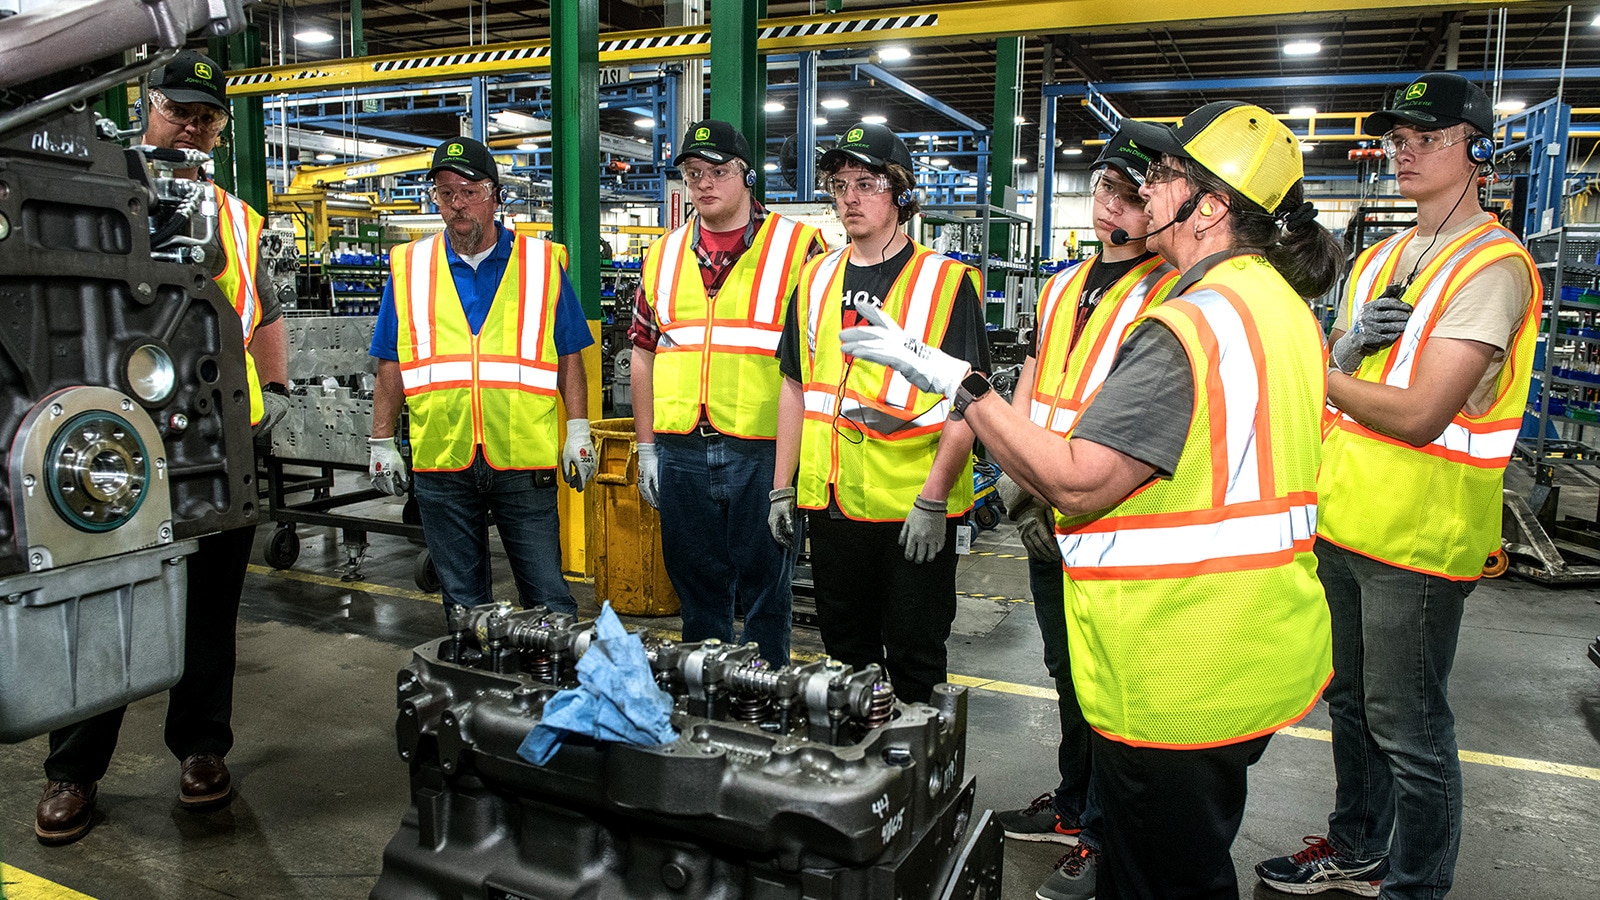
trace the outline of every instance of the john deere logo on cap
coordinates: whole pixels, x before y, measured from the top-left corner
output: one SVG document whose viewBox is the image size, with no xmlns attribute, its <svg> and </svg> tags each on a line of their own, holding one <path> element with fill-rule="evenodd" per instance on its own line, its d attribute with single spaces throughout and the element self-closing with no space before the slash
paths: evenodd
<svg viewBox="0 0 1600 900">
<path fill-rule="evenodd" d="M 447 156 L 455 157 L 464 156 L 464 146 L 459 143 L 452 143 L 447 146 L 446 150 Z"/>
<path fill-rule="evenodd" d="M 864 137 L 864 133 L 863 129 L 857 128 L 852 128 L 846 135 L 846 143 L 854 143 L 862 141 Z"/>
<path fill-rule="evenodd" d="M 1427 83 L 1418 82 L 1411 85 L 1406 90 L 1404 100 L 1409 101 L 1414 100 L 1422 97 L 1427 91 Z"/>
<path fill-rule="evenodd" d="M 212 67 L 205 63 L 198 62 L 194 64 L 194 73 L 196 77 L 206 80 L 211 80 L 213 77 Z"/>
<path fill-rule="evenodd" d="M 711 136 L 711 130 L 707 127 L 703 127 L 696 129 L 694 137 L 695 141 L 704 141 L 709 140 Z"/>
</svg>

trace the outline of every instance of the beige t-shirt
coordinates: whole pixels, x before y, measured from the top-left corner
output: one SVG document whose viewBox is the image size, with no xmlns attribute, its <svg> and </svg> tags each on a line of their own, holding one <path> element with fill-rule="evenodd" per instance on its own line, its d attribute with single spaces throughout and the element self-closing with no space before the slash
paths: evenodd
<svg viewBox="0 0 1600 900">
<path fill-rule="evenodd" d="M 1506 356 L 1506 349 L 1527 311 L 1533 295 L 1533 287 L 1527 266 L 1518 258 L 1505 258 L 1483 269 L 1459 289 L 1434 327 L 1432 337 L 1479 341 L 1497 348 L 1488 368 L 1462 410 L 1469 415 L 1478 415 L 1486 411 L 1493 400 L 1496 384 Z M 1397 278 L 1423 267 L 1456 239 L 1492 218 L 1485 212 L 1447 232 L 1440 233 L 1437 239 L 1415 235 L 1404 247 L 1395 270 Z M 1346 298 L 1342 298 L 1335 325 L 1347 332 L 1351 326 Z M 1427 254 L 1418 266 L 1418 259 L 1425 249 Z"/>
</svg>

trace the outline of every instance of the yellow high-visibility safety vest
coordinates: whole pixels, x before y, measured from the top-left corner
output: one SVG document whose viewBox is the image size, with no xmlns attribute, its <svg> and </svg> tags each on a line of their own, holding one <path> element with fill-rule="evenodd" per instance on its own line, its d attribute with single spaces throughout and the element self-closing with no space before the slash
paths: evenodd
<svg viewBox="0 0 1600 900">
<path fill-rule="evenodd" d="M 225 266 L 215 279 L 240 318 L 246 352 L 247 379 L 250 393 L 250 413 L 252 426 L 260 421 L 264 413 L 259 376 L 249 349 L 255 329 L 262 319 L 256 276 L 259 259 L 259 245 L 264 226 L 264 218 L 252 208 L 213 184 L 217 199 L 219 237 L 224 250 Z"/>
<path fill-rule="evenodd" d="M 797 507 L 825 510 L 831 484 L 840 509 L 848 518 L 871 521 L 901 521 L 912 507 L 932 467 L 950 404 L 941 394 L 922 392 L 893 369 L 857 358 L 846 364 L 839 339 L 842 322 L 842 285 L 851 247 L 847 246 L 808 261 L 800 276 L 796 314 L 807 329 L 799 350 L 805 408 L 797 480 Z M 954 302 L 964 277 L 977 288 L 977 271 L 916 244 L 911 258 L 883 300 L 883 313 L 930 346 L 939 347 L 950 324 Z M 973 490 L 970 453 L 947 498 L 947 515 L 960 515 L 972 506 Z"/>
<path fill-rule="evenodd" d="M 392 249 L 391 260 L 395 305 L 399 326 L 397 351 L 409 411 L 413 469 L 424 471 L 459 471 L 472 464 L 475 446 L 483 446 L 486 463 L 501 470 L 554 468 L 557 464 L 557 353 L 554 335 L 556 310 L 568 251 L 562 245 L 526 236 L 517 236 L 487 317 L 477 335 L 472 334 L 447 261 L 444 238 L 436 235 Z"/>
<path fill-rule="evenodd" d="M 1168 327 L 1186 349 L 1194 385 L 1194 407 L 1188 437 L 1173 477 L 1155 479 L 1109 510 L 1077 518 L 1057 517 L 1057 536 L 1064 562 L 1069 649 L 1074 684 L 1087 721 L 1102 735 L 1131 745 L 1183 749 L 1236 743 L 1274 732 L 1307 714 L 1332 674 L 1330 617 L 1312 551 L 1317 519 L 1316 474 L 1320 457 L 1319 418 L 1324 401 L 1324 359 L 1320 330 L 1306 305 L 1261 256 L 1242 255 L 1220 261 L 1183 295 L 1170 297 L 1140 317 Z"/>
<path fill-rule="evenodd" d="M 646 297 L 655 314 L 660 333 L 652 372 L 654 427 L 657 432 L 686 434 L 698 424 L 702 410 L 719 432 L 739 437 L 772 439 L 776 436 L 778 398 L 782 377 L 775 354 L 784 325 L 787 303 L 812 242 L 821 240 L 817 229 L 768 213 L 751 245 L 731 267 L 713 302 L 707 296 L 692 242 L 700 221 L 696 218 L 662 238 L 647 250 L 642 274 Z"/>
<path fill-rule="evenodd" d="M 1030 405 L 1030 419 L 1038 425 L 1063 436 L 1069 433 L 1079 413 L 1105 380 L 1125 332 L 1136 317 L 1161 300 L 1177 279 L 1177 272 L 1158 255 L 1133 267 L 1108 288 L 1084 324 L 1083 334 L 1073 335 L 1079 300 L 1090 268 L 1101 263 L 1099 256 L 1051 278 L 1041 290 L 1035 318 L 1038 350 L 1035 371 L 1035 384 Z"/>
<path fill-rule="evenodd" d="M 1531 304 L 1510 341 L 1490 407 L 1477 417 L 1459 411 L 1438 437 L 1420 449 L 1372 430 L 1338 410 L 1326 438 L 1319 487 L 1322 501 L 1318 535 L 1338 545 L 1394 566 L 1463 581 L 1480 577 L 1486 557 L 1500 546 L 1503 475 L 1519 433 L 1528 390 L 1542 302 L 1542 285 L 1531 257 L 1510 231 L 1490 220 L 1444 247 L 1412 282 L 1403 299 L 1415 306 L 1403 335 L 1395 344 L 1366 358 L 1353 377 L 1406 389 L 1411 383 L 1415 365 L 1441 316 L 1463 285 L 1484 268 L 1508 257 L 1525 263 L 1533 288 Z M 1350 317 L 1357 315 L 1361 304 L 1378 297 L 1393 280 L 1401 251 L 1415 229 L 1385 240 L 1360 256 L 1351 272 L 1347 305 Z"/>
</svg>

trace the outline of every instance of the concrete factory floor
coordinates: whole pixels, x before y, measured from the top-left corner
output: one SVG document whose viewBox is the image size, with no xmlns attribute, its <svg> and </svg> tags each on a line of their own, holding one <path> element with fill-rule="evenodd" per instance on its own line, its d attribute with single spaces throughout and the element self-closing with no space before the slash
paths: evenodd
<svg viewBox="0 0 1600 900">
<path fill-rule="evenodd" d="M 421 594 L 410 579 L 417 548 L 402 539 L 376 534 L 359 583 L 339 580 L 344 556 L 334 530 L 301 527 L 302 553 L 293 570 L 277 572 L 263 564 L 261 552 L 273 529 L 261 527 L 241 611 L 234 725 L 238 741 L 228 758 L 239 792 L 231 807 L 204 815 L 181 811 L 176 802 L 177 765 L 161 742 L 164 694 L 132 705 L 111 770 L 100 786 L 96 827 L 83 841 L 56 849 L 38 845 L 30 830 L 43 779 L 44 738 L 0 748 L 0 849 L 6 898 L 262 898 L 365 899 L 379 874 L 383 851 L 408 804 L 407 770 L 394 745 L 395 674 L 410 658 L 411 648 L 443 632 L 438 595 Z M 1466 817 L 1454 897 L 1530 900 L 1600 896 L 1600 673 L 1585 657 L 1585 646 L 1600 630 L 1600 591 L 1590 588 L 1554 589 L 1509 577 L 1482 583 L 1470 599 L 1451 691 L 1465 763 Z M 979 806 L 1000 809 L 1022 806 L 1055 783 L 1056 718 L 1029 596 L 1023 550 L 1009 524 L 982 534 L 959 568 L 960 612 L 950 644 L 950 673 L 970 690 L 967 770 L 977 775 Z M 1257 884 L 1250 867 L 1261 857 L 1296 851 L 1303 835 L 1323 832 L 1334 789 L 1325 709 L 1321 705 L 1299 726 L 1276 737 L 1251 775 L 1250 803 L 1234 852 L 1244 897 L 1279 897 Z M 1003 898 L 1030 898 L 1064 847 L 1007 841 Z M 796 627 L 796 653 L 821 653 L 815 629 Z M 582 615 L 595 614 L 592 585 L 575 584 Z M 631 624 L 673 633 L 679 622 L 670 618 L 629 620 Z M 1587 508 L 1593 516 L 1592 487 L 1576 488 Z"/>
</svg>

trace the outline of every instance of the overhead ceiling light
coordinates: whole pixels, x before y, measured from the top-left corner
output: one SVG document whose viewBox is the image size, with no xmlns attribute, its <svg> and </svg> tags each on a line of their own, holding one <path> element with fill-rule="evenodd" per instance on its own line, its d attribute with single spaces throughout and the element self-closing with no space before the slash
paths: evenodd
<svg viewBox="0 0 1600 900">
<path fill-rule="evenodd" d="M 786 108 L 785 104 L 779 101 L 767 101 L 764 105 L 764 111 L 770 113 L 783 112 Z"/>
<path fill-rule="evenodd" d="M 1027 124 L 1027 120 L 1025 116 L 1019 115 L 1014 116 L 1014 124 L 1018 125 L 1022 125 Z"/>
<path fill-rule="evenodd" d="M 1600 27 L 1600 14 L 1597 14 L 1595 18 L 1591 23 L 1591 26 L 1596 27 Z"/>
<path fill-rule="evenodd" d="M 887 120 L 883 115 L 867 115 L 862 117 L 861 121 L 866 124 L 885 124 Z"/>
<path fill-rule="evenodd" d="M 1063 153 L 1068 156 L 1081 156 L 1085 151 L 1080 147 L 1069 147 L 1064 150 Z"/>
<path fill-rule="evenodd" d="M 1308 153 L 1316 148 L 1317 144 L 1312 142 L 1301 141 L 1299 146 L 1302 153 Z"/>
<path fill-rule="evenodd" d="M 646 117 L 642 117 L 635 120 L 636 127 L 645 128 L 652 128 L 656 125 L 656 121 L 654 118 Z"/>
<path fill-rule="evenodd" d="M 1287 42 L 1283 47 L 1283 53 L 1288 56 L 1307 56 L 1319 54 L 1322 46 L 1319 41 L 1303 40 Z"/>
<path fill-rule="evenodd" d="M 848 108 L 849 102 L 843 98 L 828 98 L 820 101 L 819 105 L 826 109 L 834 110 Z"/>
<path fill-rule="evenodd" d="M 509 110 L 501 110 L 492 113 L 490 117 L 500 125 L 515 132 L 544 134 L 551 130 L 551 123 L 547 120 L 540 119 L 524 114 Z"/>
<path fill-rule="evenodd" d="M 1493 110 L 1498 113 L 1513 113 L 1522 111 L 1526 106 L 1526 102 L 1521 100 L 1509 99 L 1503 99 L 1494 105 Z"/>
<path fill-rule="evenodd" d="M 769 161 L 765 163 L 763 167 L 765 171 L 777 171 L 779 167 L 777 163 Z"/>
<path fill-rule="evenodd" d="M 336 154 L 324 152 L 316 154 L 314 158 L 316 161 L 323 162 L 331 162 L 335 161 L 339 158 Z"/>
<path fill-rule="evenodd" d="M 950 161 L 945 158 L 934 158 L 929 161 L 931 165 L 938 167 L 944 167 L 949 165 Z"/>
<path fill-rule="evenodd" d="M 1013 165 L 1025 165 L 1029 160 L 1026 158 L 1018 156 L 1013 159 Z"/>
<path fill-rule="evenodd" d="M 1289 115 L 1295 117 L 1304 117 L 1308 118 L 1316 116 L 1318 111 L 1315 107 L 1309 106 L 1294 106 L 1289 111 Z"/>
<path fill-rule="evenodd" d="M 295 38 L 297 42 L 313 45 L 318 45 L 332 42 L 335 38 L 330 33 L 318 28 L 311 28 L 296 33 Z"/>
<path fill-rule="evenodd" d="M 929 143 L 933 143 L 936 139 L 935 135 L 929 134 L 920 135 L 919 140 Z"/>
<path fill-rule="evenodd" d="M 608 212 L 615 214 L 620 214 L 625 212 L 627 210 L 623 207 L 611 207 Z"/>
<path fill-rule="evenodd" d="M 828 120 L 826 117 L 816 116 L 813 121 L 815 126 L 824 126 L 828 124 Z"/>
<path fill-rule="evenodd" d="M 908 48 L 901 46 L 881 47 L 878 52 L 878 57 L 881 62 L 894 62 L 903 61 L 909 58 L 911 54 Z M 1600 18 L 1597 18 L 1597 22 L 1600 22 Z"/>
<path fill-rule="evenodd" d="M 539 149 L 539 145 L 532 141 L 524 141 L 518 144 L 518 149 L 524 151 L 535 151 Z"/>
</svg>

